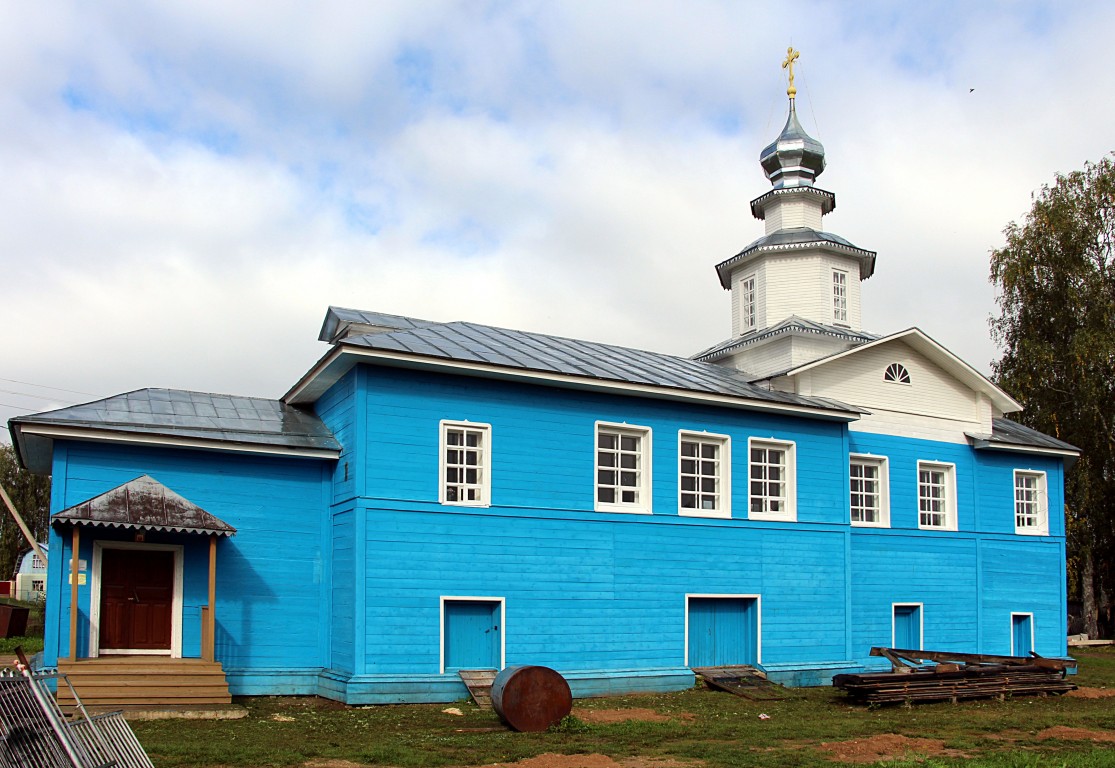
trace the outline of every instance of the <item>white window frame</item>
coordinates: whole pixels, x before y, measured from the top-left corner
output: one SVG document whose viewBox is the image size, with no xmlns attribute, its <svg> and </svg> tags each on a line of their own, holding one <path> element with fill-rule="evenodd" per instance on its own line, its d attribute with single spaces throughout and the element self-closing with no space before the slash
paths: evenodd
<svg viewBox="0 0 1115 768">
<path fill-rule="evenodd" d="M 917 509 L 918 517 L 918 528 L 922 530 L 935 530 L 954 531 L 958 530 L 956 467 L 954 463 L 918 460 L 917 465 L 917 473 L 915 477 L 918 503 Z M 945 507 L 944 514 L 945 519 L 943 525 L 935 525 L 923 524 L 922 517 L 922 490 L 921 475 L 922 471 L 942 471 L 944 475 L 944 492 L 943 499 Z"/>
<path fill-rule="evenodd" d="M 596 421 L 593 437 L 593 498 L 595 511 L 637 514 L 651 514 L 653 509 L 651 493 L 652 485 L 652 430 L 648 427 L 614 422 Z M 615 434 L 619 436 L 634 436 L 640 439 L 637 464 L 638 484 L 632 487 L 637 491 L 638 500 L 634 502 L 604 502 L 599 500 L 600 483 L 599 472 L 613 469 L 599 464 L 599 441 L 601 434 Z M 603 486 L 619 489 L 625 487 L 619 484 L 613 486 Z M 616 467 L 617 472 L 624 468 Z"/>
<path fill-rule="evenodd" d="M 1018 656 L 1015 647 L 1014 624 L 1014 618 L 1017 616 L 1024 616 L 1029 618 L 1030 638 L 1030 648 L 1036 651 L 1035 640 L 1035 636 L 1036 624 L 1033 612 L 1011 612 L 1009 629 L 1010 643 L 1010 656 Z"/>
<path fill-rule="evenodd" d="M 684 516 L 723 518 L 731 518 L 731 443 L 729 435 L 683 430 L 678 431 L 678 514 Z M 684 471 L 684 462 L 691 457 L 683 456 L 682 444 L 687 442 L 695 443 L 699 446 L 705 444 L 715 444 L 719 449 L 719 454 L 717 459 L 716 492 L 717 507 L 713 509 L 686 507 L 682 505 L 684 495 L 695 495 L 699 498 L 708 493 L 702 493 L 699 488 L 693 491 L 683 490 L 683 478 L 689 474 Z M 693 476 L 699 481 L 702 477 L 698 468 Z M 703 461 L 699 456 L 692 460 L 699 463 Z"/>
<path fill-rule="evenodd" d="M 912 378 L 907 367 L 903 364 L 897 361 L 889 364 L 884 372 L 884 382 L 894 384 L 898 384 L 908 386 L 912 386 Z"/>
<path fill-rule="evenodd" d="M 849 457 L 849 521 L 852 526 L 886 528 L 890 527 L 889 484 L 889 462 L 887 457 L 869 454 L 851 453 Z M 879 475 L 877 480 L 879 501 L 878 510 L 879 520 L 872 522 L 854 520 L 851 505 L 851 494 L 855 492 L 852 488 L 856 480 L 851 475 L 852 464 L 870 464 L 878 467 Z"/>
<path fill-rule="evenodd" d="M 848 272 L 844 270 L 832 269 L 833 301 L 832 307 L 834 323 L 846 324 L 849 322 L 848 315 Z"/>
<path fill-rule="evenodd" d="M 741 279 L 740 284 L 740 329 L 745 332 L 755 329 L 757 325 L 757 274 L 753 273 Z"/>
<path fill-rule="evenodd" d="M 465 421 L 441 420 L 439 424 L 439 456 L 438 463 L 439 469 L 438 486 L 439 503 L 451 506 L 489 507 L 491 503 L 492 428 L 490 424 Z M 453 484 L 462 487 L 475 487 L 479 492 L 480 498 L 474 500 L 466 499 L 449 500 L 447 491 L 448 478 L 448 433 L 452 428 L 469 432 L 479 432 L 482 436 L 482 444 L 480 448 L 481 462 L 479 466 L 480 482 L 473 484 L 461 482 Z"/>
<path fill-rule="evenodd" d="M 1015 533 L 1021 535 L 1048 535 L 1049 531 L 1047 477 L 1044 471 L 1025 469 L 1015 469 L 1013 473 Z M 1036 505 L 1036 523 L 1031 526 L 1025 526 L 1019 525 L 1019 505 L 1021 501 L 1019 497 L 1019 483 L 1021 478 L 1032 478 L 1037 480 L 1035 491 L 1037 498 L 1031 502 Z"/>
<path fill-rule="evenodd" d="M 772 438 L 762 438 L 750 437 L 748 441 L 747 466 L 747 519 L 796 522 L 796 442 Z M 773 448 L 785 451 L 785 494 L 783 498 L 785 509 L 779 512 L 754 511 L 752 502 L 755 497 L 752 492 L 752 473 L 753 467 L 752 452 L 756 447 L 769 449 Z M 770 499 L 764 495 L 758 498 Z"/>
<path fill-rule="evenodd" d="M 924 603 L 920 602 L 893 602 L 891 614 L 892 620 L 891 647 L 896 647 L 896 625 L 895 618 L 896 614 L 895 609 L 900 607 L 907 608 L 918 608 L 919 630 L 919 641 L 917 649 L 903 649 L 906 650 L 924 650 L 924 634 L 925 612 Z"/>
</svg>

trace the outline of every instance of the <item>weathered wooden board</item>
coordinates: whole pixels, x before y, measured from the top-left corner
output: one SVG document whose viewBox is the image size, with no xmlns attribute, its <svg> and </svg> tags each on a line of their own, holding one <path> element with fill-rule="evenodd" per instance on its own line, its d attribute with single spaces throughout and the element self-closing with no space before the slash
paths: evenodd
<svg viewBox="0 0 1115 768">
<path fill-rule="evenodd" d="M 709 686 L 745 698 L 758 701 L 779 701 L 785 699 L 782 686 L 772 683 L 754 667 L 746 666 L 726 666 L 722 667 L 702 667 L 693 669 Z"/>
</svg>

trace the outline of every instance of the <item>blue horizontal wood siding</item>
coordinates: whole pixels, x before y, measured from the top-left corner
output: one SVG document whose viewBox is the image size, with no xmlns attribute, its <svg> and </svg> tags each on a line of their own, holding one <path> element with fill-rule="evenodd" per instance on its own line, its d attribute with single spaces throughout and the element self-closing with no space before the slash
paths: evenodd
<svg viewBox="0 0 1115 768">
<path fill-rule="evenodd" d="M 366 509 L 366 662 L 370 674 L 435 673 L 439 670 L 439 600 L 446 596 L 503 598 L 506 602 L 505 640 L 508 664 L 543 664 L 563 671 L 655 668 L 685 665 L 685 594 L 762 594 L 763 660 L 773 662 L 811 662 L 845 658 L 844 541 L 841 531 L 804 533 L 772 524 L 743 527 L 731 521 L 703 521 L 700 525 L 684 518 L 636 519 L 626 516 L 564 517 L 478 511 L 448 513 L 432 507 L 425 509 Z M 793 578 L 784 573 L 791 558 Z"/>
<path fill-rule="evenodd" d="M 842 423 L 786 416 L 689 405 L 650 399 L 623 397 L 459 377 L 453 378 L 380 367 L 360 378 L 367 416 L 358 440 L 365 450 L 366 498 L 426 502 L 437 502 L 439 422 L 444 419 L 491 424 L 492 453 L 492 503 L 501 507 L 542 510 L 593 510 L 596 421 L 624 423 L 652 430 L 652 494 L 654 515 L 678 515 L 678 430 L 705 431 L 729 435 L 732 441 L 732 517 L 746 519 L 748 437 L 796 442 L 798 522 L 843 524 L 847 517 L 843 488 L 845 465 Z"/>
<path fill-rule="evenodd" d="M 64 445 L 64 461 L 55 463 L 56 479 L 51 512 L 77 504 L 146 473 L 177 493 L 237 528 L 237 535 L 218 542 L 217 577 L 217 656 L 228 668 L 323 667 L 325 660 L 318 628 L 323 620 L 322 584 L 327 565 L 322 546 L 322 519 L 327 478 L 320 461 L 271 458 L 186 450 L 95 445 L 75 442 Z M 208 549 L 206 536 L 149 532 L 145 541 L 181 544 L 185 546 L 184 613 L 194 617 L 207 599 Z M 63 556 L 51 573 L 49 610 L 59 628 L 48 637 L 47 664 L 68 653 L 69 589 L 62 568 Z M 132 540 L 131 532 L 83 529 L 81 557 L 92 565 L 92 540 Z M 81 588 L 79 603 L 82 614 L 80 656 L 88 653 L 89 584 Z M 183 654 L 197 656 L 200 651 L 200 627 L 183 626 Z M 62 547 L 69 534 L 62 536 L 52 533 L 52 545 Z"/>
</svg>

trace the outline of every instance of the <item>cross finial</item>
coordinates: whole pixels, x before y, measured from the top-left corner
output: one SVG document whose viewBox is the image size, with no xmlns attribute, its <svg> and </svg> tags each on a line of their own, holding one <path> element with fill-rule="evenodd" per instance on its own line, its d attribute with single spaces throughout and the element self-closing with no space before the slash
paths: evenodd
<svg viewBox="0 0 1115 768">
<path fill-rule="evenodd" d="M 793 66 L 795 61 L 799 58 L 800 52 L 794 50 L 792 46 L 787 48 L 787 55 L 786 59 L 782 64 L 782 68 L 788 70 L 788 79 L 789 85 L 787 90 L 787 94 L 790 99 L 794 99 L 796 95 L 796 89 L 794 85 L 794 77 Z"/>
</svg>

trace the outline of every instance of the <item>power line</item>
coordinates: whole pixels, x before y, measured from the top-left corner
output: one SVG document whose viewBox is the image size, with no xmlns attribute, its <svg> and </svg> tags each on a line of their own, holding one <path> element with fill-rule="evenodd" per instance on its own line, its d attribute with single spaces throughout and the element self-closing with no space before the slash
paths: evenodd
<svg viewBox="0 0 1115 768">
<path fill-rule="evenodd" d="M 23 397 L 28 397 L 46 400 L 54 402 L 60 402 L 64 404 L 73 404 L 73 401 L 61 401 L 53 396 L 46 396 L 10 390 L 4 389 L 0 389 L 0 393 L 13 394 Z"/>
<path fill-rule="evenodd" d="M 0 381 L 3 381 L 41 388 L 90 396 L 95 397 L 95 394 L 82 391 L 56 387 L 18 380 L 16 380 L 0 377 Z"/>
<path fill-rule="evenodd" d="M 6 403 L 0 402 L 0 407 L 6 407 L 11 408 L 22 411 L 27 411 L 28 406 L 24 405 L 17 405 Z"/>
</svg>

